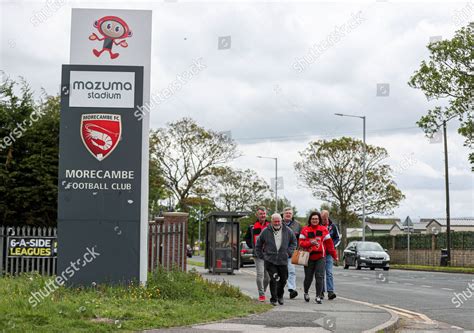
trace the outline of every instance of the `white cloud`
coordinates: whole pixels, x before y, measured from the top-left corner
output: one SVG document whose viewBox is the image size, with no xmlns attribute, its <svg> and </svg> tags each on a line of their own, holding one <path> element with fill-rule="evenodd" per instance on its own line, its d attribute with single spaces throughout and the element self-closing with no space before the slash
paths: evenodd
<svg viewBox="0 0 474 333">
<path fill-rule="evenodd" d="M 395 179 L 407 198 L 396 211 L 397 215 L 427 216 L 444 215 L 444 167 L 442 145 L 430 145 L 415 123 L 435 101 L 427 102 L 422 92 L 408 87 L 407 82 L 422 60 L 428 57 L 426 46 L 430 36 L 439 35 L 449 39 L 459 27 L 454 15 L 467 6 L 465 2 L 388 2 L 366 1 L 354 3 L 300 2 L 179 2 L 144 2 L 134 3 L 115 1 L 97 3 L 80 1 L 68 2 L 44 22 L 35 28 L 29 18 L 44 6 L 44 2 L 15 1 L 1 3 L 1 49 L 0 68 L 13 76 L 23 76 L 37 92 L 43 86 L 49 93 L 57 93 L 59 84 L 61 64 L 68 63 L 69 56 L 70 8 L 78 7 L 153 9 L 152 92 L 162 90 L 180 73 L 188 68 L 194 59 L 202 57 L 208 67 L 173 96 L 151 113 L 151 127 L 155 128 L 185 116 L 194 118 L 199 124 L 220 131 L 231 130 L 245 155 L 234 162 L 235 166 L 254 169 L 267 180 L 275 175 L 272 161 L 255 159 L 256 155 L 279 156 L 279 173 L 285 177 L 285 188 L 282 192 L 303 212 L 320 205 L 306 189 L 298 187 L 293 165 L 299 151 L 314 137 L 332 138 L 347 135 L 360 138 L 362 133 L 361 120 L 335 117 L 334 112 L 367 115 L 367 143 L 384 146 L 390 154 L 390 165 L 399 168 Z M 449 124 L 449 148 L 452 216 L 473 215 L 473 177 L 467 162 L 467 151 L 455 130 L 456 123 Z M 322 41 L 338 26 L 346 22 L 358 11 L 362 11 L 365 20 L 358 27 L 326 51 L 304 73 L 297 73 L 292 66 L 295 58 L 304 56 L 313 45 Z M 232 47 L 228 50 L 217 50 L 217 37 L 232 35 Z M 376 83 L 390 83 L 390 97 L 376 97 Z M 253 139 L 253 138 L 290 137 L 268 141 Z"/>
</svg>

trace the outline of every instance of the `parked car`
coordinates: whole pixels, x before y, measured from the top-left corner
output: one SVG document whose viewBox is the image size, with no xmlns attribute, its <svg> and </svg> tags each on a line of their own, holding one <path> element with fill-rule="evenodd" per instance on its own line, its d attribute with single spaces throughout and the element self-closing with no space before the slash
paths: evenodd
<svg viewBox="0 0 474 333">
<path fill-rule="evenodd" d="M 246 264 L 254 264 L 253 251 L 251 248 L 249 248 L 245 241 L 242 241 L 240 247 L 240 267 L 243 267 L 245 263 Z"/>
<path fill-rule="evenodd" d="M 389 254 L 386 251 L 380 244 L 376 242 L 360 241 L 354 241 L 350 242 L 344 251 L 343 255 L 344 265 L 344 269 L 347 269 L 351 266 L 355 266 L 359 270 L 363 267 L 369 267 L 372 271 L 376 268 L 383 268 L 383 270 L 389 270 L 390 258 Z"/>
<path fill-rule="evenodd" d="M 186 251 L 187 257 L 191 258 L 193 254 L 193 250 L 191 246 L 192 245 L 187 244 L 186 247 Z"/>
</svg>

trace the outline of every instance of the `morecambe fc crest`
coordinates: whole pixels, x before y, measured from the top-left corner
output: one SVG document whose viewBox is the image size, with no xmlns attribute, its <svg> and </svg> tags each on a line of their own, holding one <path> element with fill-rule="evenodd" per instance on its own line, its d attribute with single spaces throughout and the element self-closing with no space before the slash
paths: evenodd
<svg viewBox="0 0 474 333">
<path fill-rule="evenodd" d="M 113 114 L 83 114 L 81 118 L 81 129 L 80 129 L 82 141 L 87 149 L 97 160 L 101 161 L 110 155 L 117 146 L 121 136 L 121 116 Z"/>
</svg>

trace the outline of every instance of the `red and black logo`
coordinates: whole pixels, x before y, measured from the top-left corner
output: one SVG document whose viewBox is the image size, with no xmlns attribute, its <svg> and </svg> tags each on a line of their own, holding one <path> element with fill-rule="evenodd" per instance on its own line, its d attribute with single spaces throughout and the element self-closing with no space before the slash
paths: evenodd
<svg viewBox="0 0 474 333">
<path fill-rule="evenodd" d="M 116 148 L 121 137 L 121 116 L 113 114 L 83 114 L 81 118 L 81 137 L 84 144 L 87 149 L 97 160 L 101 161 L 110 155 L 115 148 Z"/>
</svg>

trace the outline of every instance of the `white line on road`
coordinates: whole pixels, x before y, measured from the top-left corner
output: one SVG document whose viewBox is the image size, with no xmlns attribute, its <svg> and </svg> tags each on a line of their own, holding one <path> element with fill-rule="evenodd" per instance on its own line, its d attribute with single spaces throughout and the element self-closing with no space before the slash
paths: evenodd
<svg viewBox="0 0 474 333">
<path fill-rule="evenodd" d="M 454 289 L 448 288 L 440 288 L 447 291 L 454 291 Z"/>
<path fill-rule="evenodd" d="M 424 285 L 420 286 L 423 287 L 428 288 L 432 288 L 432 286 Z"/>
<path fill-rule="evenodd" d="M 404 285 L 411 286 L 415 285 L 414 284 L 410 283 L 404 283 Z"/>
</svg>

